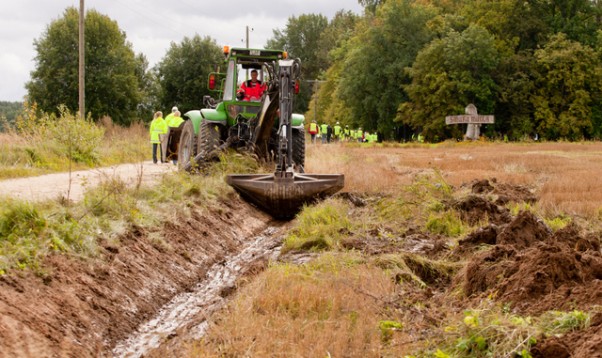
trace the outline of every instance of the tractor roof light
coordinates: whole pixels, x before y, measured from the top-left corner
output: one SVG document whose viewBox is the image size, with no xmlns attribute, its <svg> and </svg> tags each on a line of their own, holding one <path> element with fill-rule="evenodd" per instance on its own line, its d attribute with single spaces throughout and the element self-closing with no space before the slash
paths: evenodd
<svg viewBox="0 0 602 358">
<path fill-rule="evenodd" d="M 283 59 L 287 59 L 288 57 L 288 53 L 285 51 L 282 52 Z"/>
</svg>

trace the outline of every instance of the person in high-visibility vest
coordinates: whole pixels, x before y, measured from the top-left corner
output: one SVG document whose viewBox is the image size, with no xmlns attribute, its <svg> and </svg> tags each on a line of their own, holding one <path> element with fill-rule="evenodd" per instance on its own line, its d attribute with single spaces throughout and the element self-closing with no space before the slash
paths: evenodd
<svg viewBox="0 0 602 358">
<path fill-rule="evenodd" d="M 351 132 L 348 126 L 349 125 L 346 125 L 344 131 L 344 136 L 345 140 L 349 140 Z"/>
<path fill-rule="evenodd" d="M 322 137 L 322 142 L 323 144 L 327 142 L 327 138 L 328 126 L 326 123 L 324 123 L 320 125 L 320 129 Z"/>
<path fill-rule="evenodd" d="M 152 144 L 152 153 L 153 161 L 155 164 L 158 162 L 157 153 L 157 148 L 159 148 L 159 153 L 161 158 L 161 162 L 163 162 L 162 157 L 162 150 L 160 144 L 161 144 L 162 136 L 167 133 L 167 125 L 165 121 L 162 116 L 162 112 L 159 111 L 154 114 L 154 117 L 150 125 L 150 141 Z"/>
<path fill-rule="evenodd" d="M 165 121 L 168 127 L 178 128 L 184 121 L 184 120 L 185 119 L 181 118 L 181 114 L 177 109 L 175 112 L 169 115 L 165 118 Z"/>
<path fill-rule="evenodd" d="M 170 120 L 174 117 L 176 111 L 177 113 L 178 109 L 176 106 L 173 106 L 170 114 L 167 115 L 164 119 L 166 122 L 167 123 L 169 124 Z"/>
<path fill-rule="evenodd" d="M 336 122 L 336 123 L 334 127 L 334 136 L 335 142 L 337 142 L 341 139 L 342 135 L 342 129 L 339 123 L 340 122 Z"/>
<path fill-rule="evenodd" d="M 172 113 L 165 118 L 166 126 L 167 124 L 168 129 L 173 128 L 179 128 L 185 120 L 181 117 L 181 113 L 180 113 L 175 106 L 176 111 Z M 171 158 L 174 165 L 178 164 L 177 163 L 177 146 L 173 140 L 173 138 L 170 142 L 169 138 L 173 136 L 168 132 L 167 140 L 168 140 L 166 152 L 165 154 L 167 158 Z"/>
<path fill-rule="evenodd" d="M 315 140 L 316 136 L 319 132 L 319 128 L 315 120 L 311 120 L 313 121 L 309 124 L 308 131 L 310 133 L 311 137 L 311 143 L 314 143 L 315 145 Z"/>
</svg>

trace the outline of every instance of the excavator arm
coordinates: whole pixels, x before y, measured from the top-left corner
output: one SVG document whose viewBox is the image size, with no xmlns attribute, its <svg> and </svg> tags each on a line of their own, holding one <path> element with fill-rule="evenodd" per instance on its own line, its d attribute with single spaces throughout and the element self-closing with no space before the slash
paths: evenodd
<svg viewBox="0 0 602 358">
<path fill-rule="evenodd" d="M 300 73 L 300 62 L 296 60 L 280 60 L 278 64 L 278 71 L 275 83 L 270 86 L 261 110 L 252 140 L 256 148 L 256 152 L 260 158 L 267 157 L 267 149 L 276 118 L 278 118 L 276 162 L 275 172 L 271 174 L 233 174 L 227 176 L 227 183 L 236 189 L 244 198 L 260 207 L 275 217 L 285 219 L 294 217 L 305 204 L 333 194 L 344 187 L 344 176 L 340 174 L 303 174 L 294 172 L 293 152 L 292 113 L 295 82 L 298 78 Z"/>
</svg>

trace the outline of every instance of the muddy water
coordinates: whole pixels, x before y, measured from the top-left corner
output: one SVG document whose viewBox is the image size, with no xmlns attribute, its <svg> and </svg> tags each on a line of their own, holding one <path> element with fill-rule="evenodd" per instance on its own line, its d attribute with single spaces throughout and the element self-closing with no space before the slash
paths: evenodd
<svg viewBox="0 0 602 358">
<path fill-rule="evenodd" d="M 140 357 L 152 350 L 157 348 L 167 340 L 175 336 L 181 338 L 184 334 L 187 339 L 198 339 L 203 335 L 207 327 L 207 320 L 228 301 L 228 294 L 235 286 L 236 280 L 246 273 L 252 266 L 254 262 L 261 260 L 275 260 L 280 252 L 284 227 L 270 226 L 259 235 L 244 241 L 245 245 L 239 253 L 226 258 L 220 263 L 214 264 L 209 270 L 204 280 L 197 284 L 192 291 L 175 296 L 168 304 L 163 307 L 155 317 L 140 326 L 137 331 L 125 340 L 117 344 L 112 353 L 117 357 Z"/>
</svg>

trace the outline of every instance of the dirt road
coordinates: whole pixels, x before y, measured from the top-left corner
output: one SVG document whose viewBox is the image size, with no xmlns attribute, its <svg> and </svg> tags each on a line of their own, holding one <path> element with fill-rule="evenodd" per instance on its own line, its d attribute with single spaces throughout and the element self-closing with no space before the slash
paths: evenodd
<svg viewBox="0 0 602 358">
<path fill-rule="evenodd" d="M 81 200 L 86 189 L 98 185 L 101 181 L 113 178 L 118 178 L 130 185 L 135 185 L 139 182 L 147 184 L 155 180 L 164 173 L 175 171 L 177 167 L 172 164 L 153 164 L 151 160 L 139 163 L 132 163 L 81 171 L 75 171 L 71 173 L 58 173 L 32 177 L 4 180 L 0 182 L 0 196 L 7 196 L 32 201 L 38 201 L 63 197 L 75 201 Z"/>
</svg>

